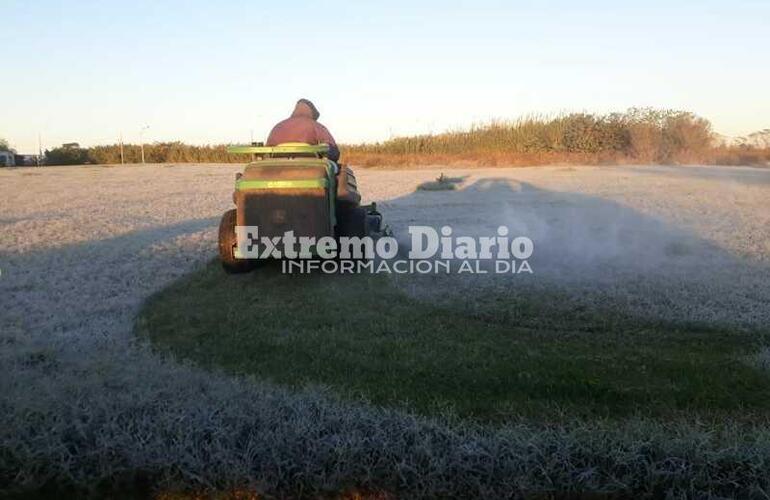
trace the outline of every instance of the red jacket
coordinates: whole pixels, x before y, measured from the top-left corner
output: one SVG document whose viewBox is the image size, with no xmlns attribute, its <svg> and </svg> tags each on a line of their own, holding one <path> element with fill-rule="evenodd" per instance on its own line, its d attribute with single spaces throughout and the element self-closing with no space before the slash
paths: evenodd
<svg viewBox="0 0 770 500">
<path fill-rule="evenodd" d="M 266 145 L 271 146 L 289 142 L 300 142 L 314 145 L 324 143 L 330 146 L 328 157 L 333 161 L 338 161 L 340 154 L 336 142 L 327 128 L 317 121 L 320 115 L 313 103 L 306 99 L 299 99 L 291 116 L 275 125 L 268 137 Z"/>
</svg>

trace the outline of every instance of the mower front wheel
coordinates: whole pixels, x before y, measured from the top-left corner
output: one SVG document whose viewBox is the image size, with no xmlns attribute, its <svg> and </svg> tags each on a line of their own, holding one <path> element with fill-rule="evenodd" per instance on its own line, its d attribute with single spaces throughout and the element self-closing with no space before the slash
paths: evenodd
<svg viewBox="0 0 770 500">
<path fill-rule="evenodd" d="M 235 229 L 237 222 L 235 209 L 231 209 L 223 214 L 219 225 L 218 244 L 220 259 L 224 270 L 229 273 L 242 273 L 250 271 L 252 267 L 250 261 L 243 259 L 237 259 L 235 256 L 235 250 L 237 243 L 237 239 Z"/>
</svg>

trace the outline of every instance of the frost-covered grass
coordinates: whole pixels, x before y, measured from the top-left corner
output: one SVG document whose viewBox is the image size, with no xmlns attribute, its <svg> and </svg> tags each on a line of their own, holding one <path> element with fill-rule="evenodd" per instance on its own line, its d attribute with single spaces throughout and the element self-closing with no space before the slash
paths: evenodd
<svg viewBox="0 0 770 500">
<path fill-rule="evenodd" d="M 389 492 L 404 497 L 498 497 L 571 492 L 615 492 L 623 496 L 761 496 L 770 489 L 770 437 L 761 404 L 745 402 L 754 409 L 670 414 L 572 418 L 568 412 L 550 421 L 529 420 L 482 426 L 456 417 L 413 415 L 402 410 L 339 398 L 334 389 L 288 389 L 261 379 L 211 372 L 159 354 L 132 335 L 134 322 L 143 300 L 185 274 L 199 272 L 214 255 L 217 217 L 229 207 L 235 166 L 105 167 L 0 170 L 0 497 L 12 491 L 67 498 L 93 488 L 102 496 L 133 492 L 141 497 L 152 491 L 248 490 L 284 496 L 309 496 L 342 491 Z M 439 225 L 448 222 L 461 231 L 484 233 L 501 222 L 539 238 L 535 280 L 544 290 L 559 285 L 558 302 L 579 316 L 581 306 L 611 302 L 638 317 L 700 319 L 710 332 L 768 324 L 770 215 L 766 209 L 770 176 L 759 169 L 716 169 L 655 167 L 602 169 L 469 170 L 462 188 L 452 192 L 414 192 L 418 184 L 435 178 L 441 171 L 358 171 L 358 178 L 367 199 L 377 201 L 398 236 L 408 223 Z M 410 299 L 445 305 L 427 289 L 468 299 L 462 314 L 487 321 L 485 295 L 520 294 L 518 277 L 497 283 L 452 281 L 428 287 L 398 286 Z M 728 366 L 716 364 L 713 372 L 727 376 Z"/>
</svg>

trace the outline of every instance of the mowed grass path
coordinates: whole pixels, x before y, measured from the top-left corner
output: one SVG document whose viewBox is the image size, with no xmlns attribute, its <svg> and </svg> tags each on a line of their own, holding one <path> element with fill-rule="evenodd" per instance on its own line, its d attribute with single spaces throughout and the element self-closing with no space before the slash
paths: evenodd
<svg viewBox="0 0 770 500">
<path fill-rule="evenodd" d="M 758 349 L 760 340 L 756 335 L 690 327 L 645 324 L 601 315 L 564 315 L 552 306 L 554 297 L 490 297 L 484 314 L 471 315 L 459 307 L 441 307 L 408 297 L 385 276 L 283 276 L 277 266 L 269 266 L 246 275 L 228 276 L 214 263 L 154 296 L 146 305 L 136 325 L 140 334 L 150 339 L 158 349 L 203 365 L 293 386 L 328 385 L 344 398 L 364 398 L 375 403 L 400 407 L 427 414 L 448 413 L 490 422 L 522 418 L 555 421 L 563 416 L 616 417 L 635 415 L 671 415 L 695 412 L 701 416 L 727 413 L 744 416 L 763 415 L 770 406 L 770 376 L 743 360 Z"/>
</svg>

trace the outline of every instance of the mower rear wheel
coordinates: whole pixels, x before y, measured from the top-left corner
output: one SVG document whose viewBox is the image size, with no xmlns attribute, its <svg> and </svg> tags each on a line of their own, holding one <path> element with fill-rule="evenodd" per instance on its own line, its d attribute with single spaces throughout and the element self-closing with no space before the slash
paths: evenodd
<svg viewBox="0 0 770 500">
<path fill-rule="evenodd" d="M 237 243 L 237 239 L 235 231 L 236 223 L 236 209 L 231 209 L 224 213 L 220 221 L 218 239 L 218 244 L 220 259 L 224 270 L 229 273 L 241 273 L 248 272 L 252 267 L 250 261 L 236 258 L 234 253 Z"/>
</svg>

